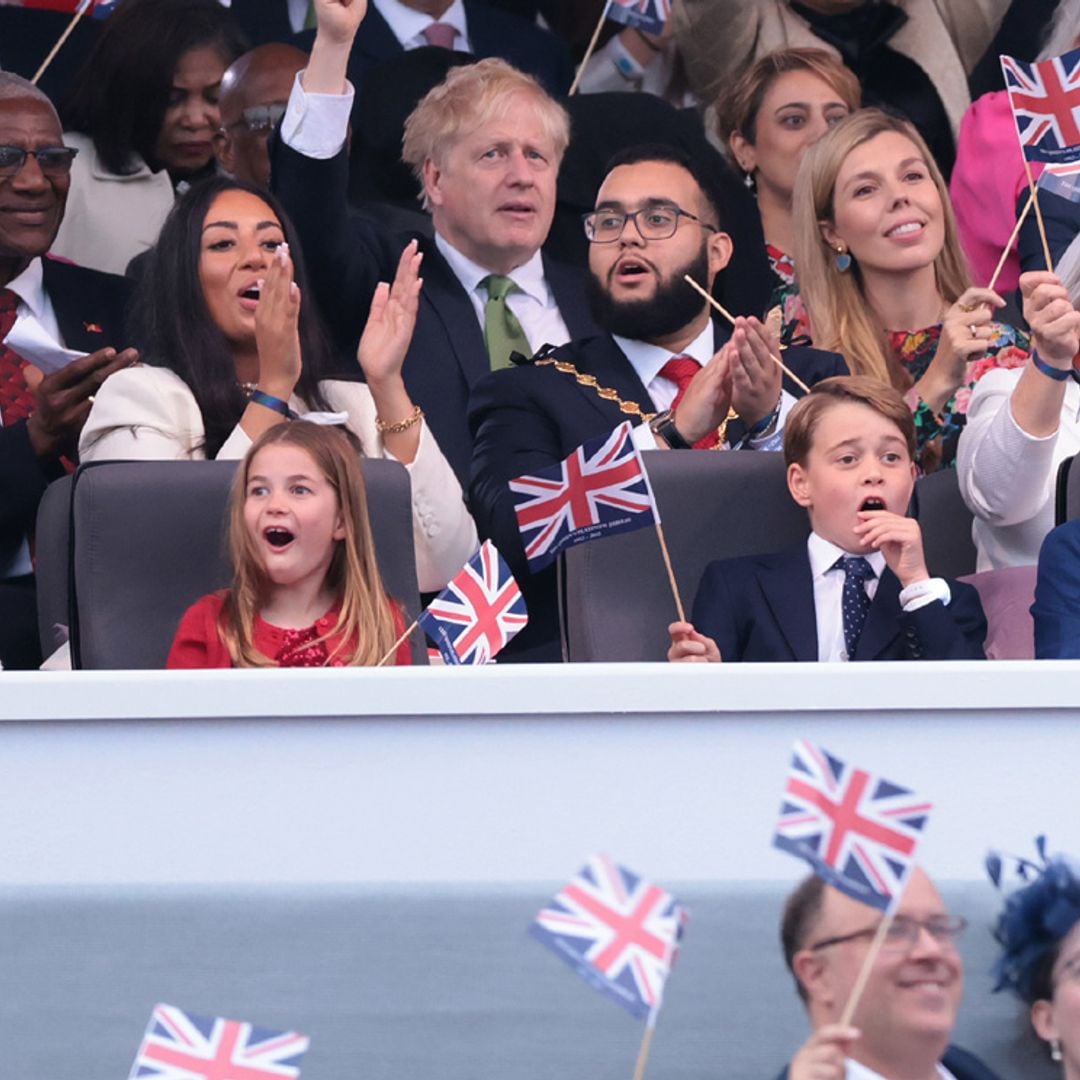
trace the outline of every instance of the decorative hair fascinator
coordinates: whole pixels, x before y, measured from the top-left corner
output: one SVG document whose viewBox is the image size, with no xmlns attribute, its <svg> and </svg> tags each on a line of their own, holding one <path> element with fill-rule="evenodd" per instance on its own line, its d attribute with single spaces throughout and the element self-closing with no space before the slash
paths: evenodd
<svg viewBox="0 0 1080 1080">
<path fill-rule="evenodd" d="M 1045 836 L 1037 836 L 1035 846 L 1041 864 L 1019 857 L 991 852 L 986 859 L 986 868 L 992 883 L 1004 893 L 1003 876 L 1014 877 L 1019 884 L 1008 894 L 993 935 L 1002 948 L 1002 954 L 994 970 L 996 992 L 1008 988 L 1029 1005 L 1049 994 L 1049 977 L 1060 943 L 1080 920 L 1080 868 L 1060 854 L 1047 858 Z"/>
</svg>

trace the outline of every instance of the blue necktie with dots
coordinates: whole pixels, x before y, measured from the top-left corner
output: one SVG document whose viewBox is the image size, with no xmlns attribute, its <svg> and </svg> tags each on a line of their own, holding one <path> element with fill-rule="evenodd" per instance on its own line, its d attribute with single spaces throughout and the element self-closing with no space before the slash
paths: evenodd
<svg viewBox="0 0 1080 1080">
<path fill-rule="evenodd" d="M 857 556 L 842 556 L 833 567 L 842 568 L 845 574 L 845 579 L 842 596 L 842 615 L 845 646 L 849 660 L 854 658 L 858 642 L 865 623 L 871 600 L 866 591 L 865 582 L 876 577 L 876 573 L 864 557 Z"/>
</svg>

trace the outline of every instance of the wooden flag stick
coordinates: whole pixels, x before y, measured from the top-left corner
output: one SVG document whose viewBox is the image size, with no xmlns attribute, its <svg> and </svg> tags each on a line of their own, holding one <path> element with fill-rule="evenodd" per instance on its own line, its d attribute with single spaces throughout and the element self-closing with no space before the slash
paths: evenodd
<svg viewBox="0 0 1080 1080">
<path fill-rule="evenodd" d="M 643 1080 L 655 1028 L 655 1010 L 650 1015 L 645 1028 L 637 1059 L 633 1076 L 633 1080 Z"/>
<path fill-rule="evenodd" d="M 676 606 L 679 621 L 685 622 L 686 618 L 684 609 L 681 599 L 661 522 L 657 520 L 656 525 L 657 534 L 662 554 Z"/>
<path fill-rule="evenodd" d="M 88 7 L 89 3 L 83 2 L 76 10 L 73 17 L 30 81 L 36 85 L 59 51 L 72 33 Z"/>
<path fill-rule="evenodd" d="M 388 661 L 394 656 L 398 649 L 406 640 L 418 625 L 418 618 L 409 626 L 395 642 L 388 652 L 378 662 L 377 667 L 385 666 Z"/>
<path fill-rule="evenodd" d="M 1036 185 L 1034 181 L 1026 154 L 1023 156 L 1029 187 L 1034 204 L 1035 212 L 1047 270 L 1053 272 L 1053 263 L 1049 248 L 1044 222 L 1038 198 Z"/>
<path fill-rule="evenodd" d="M 994 290 L 999 276 L 1018 236 L 1019 232 L 1035 201 L 1035 195 L 1032 191 L 1022 212 L 1019 216 L 1012 232 L 1006 244 L 988 285 L 987 289 Z"/>
<path fill-rule="evenodd" d="M 586 68 L 587 64 L 595 50 L 601 31 L 606 20 L 610 0 L 606 0 L 588 46 L 576 73 L 567 96 L 574 96 L 578 89 Z"/>
<path fill-rule="evenodd" d="M 705 298 L 707 302 L 734 326 L 736 318 L 714 298 L 710 293 L 688 274 L 683 279 Z M 770 359 L 800 387 L 804 392 L 808 393 L 810 389 L 808 385 L 785 365 L 776 355 L 769 352 Z"/>
<path fill-rule="evenodd" d="M 839 1022 L 843 1026 L 850 1025 L 864 990 L 874 963 L 894 920 L 895 914 L 894 910 L 899 901 L 898 896 L 878 927 L 858 975 Z"/>
</svg>

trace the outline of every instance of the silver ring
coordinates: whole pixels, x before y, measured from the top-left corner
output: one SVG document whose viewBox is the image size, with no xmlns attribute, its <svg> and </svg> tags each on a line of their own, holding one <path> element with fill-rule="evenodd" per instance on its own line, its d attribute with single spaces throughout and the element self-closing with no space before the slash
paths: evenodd
<svg viewBox="0 0 1080 1080">
<path fill-rule="evenodd" d="M 969 324 L 969 329 L 972 337 L 975 338 L 977 337 L 977 328 L 975 324 Z"/>
</svg>

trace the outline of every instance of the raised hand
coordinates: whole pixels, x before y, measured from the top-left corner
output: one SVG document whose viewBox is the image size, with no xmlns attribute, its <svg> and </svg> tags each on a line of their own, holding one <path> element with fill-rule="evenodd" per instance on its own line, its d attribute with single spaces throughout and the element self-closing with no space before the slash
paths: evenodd
<svg viewBox="0 0 1080 1080">
<path fill-rule="evenodd" d="M 676 621 L 667 628 L 672 641 L 667 654 L 668 662 L 720 662 L 722 657 L 714 640 L 697 632 L 690 622 Z"/>
<path fill-rule="evenodd" d="M 781 391 L 781 369 L 770 357 L 779 355 L 779 340 L 774 330 L 763 324 L 755 317 L 745 318 L 739 316 L 735 321 L 735 327 L 728 348 L 731 352 L 732 392 L 732 404 L 742 420 L 749 426 L 769 415 L 776 407 Z"/>
<path fill-rule="evenodd" d="M 853 531 L 862 541 L 883 554 L 887 565 L 897 577 L 902 587 L 926 580 L 930 577 L 926 564 L 920 527 L 916 520 L 883 510 L 864 510 L 857 513 L 858 520 Z"/>
<path fill-rule="evenodd" d="M 1060 279 L 1050 272 L 1039 271 L 1021 274 L 1020 283 L 1023 299 L 1023 312 L 1032 332 L 1034 343 L 1040 357 L 1052 366 L 1063 369 L 1071 368 L 1074 358 L 1080 350 L 1080 315 Z"/>
<path fill-rule="evenodd" d="M 313 0 L 317 24 L 317 34 L 324 36 L 327 40 L 338 44 L 351 43 L 367 11 L 367 0 Z"/>
<path fill-rule="evenodd" d="M 795 1055 L 789 1067 L 789 1080 L 843 1080 L 846 1075 L 846 1061 L 852 1043 L 862 1035 L 858 1028 L 829 1024 L 817 1029 Z"/>
<path fill-rule="evenodd" d="M 419 251 L 417 241 L 413 240 L 407 245 L 400 258 L 392 285 L 380 282 L 373 297 L 367 322 L 359 343 L 357 357 L 369 386 L 373 389 L 400 380 L 402 367 L 414 332 L 422 282 L 419 272 L 423 256 Z"/>
<path fill-rule="evenodd" d="M 301 374 L 302 364 L 299 336 L 300 291 L 293 278 L 293 266 L 287 244 L 282 243 L 277 249 L 260 287 L 260 296 L 255 315 L 255 333 L 259 362 L 258 389 L 286 401 L 292 395 Z"/>
<path fill-rule="evenodd" d="M 948 310 L 943 320 L 940 338 L 934 357 L 916 386 L 919 396 L 936 412 L 940 412 L 961 386 L 966 382 L 967 368 L 970 361 L 984 352 L 993 332 L 991 325 L 996 310 L 1006 303 L 997 293 L 985 288 L 969 287 Z"/>
<path fill-rule="evenodd" d="M 129 348 L 118 353 L 114 348 L 104 348 L 70 363 L 61 369 L 43 377 L 32 390 L 38 406 L 27 420 L 27 432 L 35 454 L 44 461 L 66 454 L 74 454 L 79 435 L 92 407 L 91 398 L 111 374 L 138 361 L 138 351 Z"/>
</svg>

